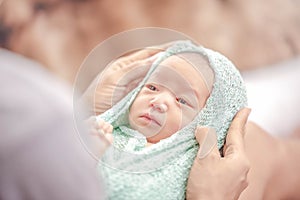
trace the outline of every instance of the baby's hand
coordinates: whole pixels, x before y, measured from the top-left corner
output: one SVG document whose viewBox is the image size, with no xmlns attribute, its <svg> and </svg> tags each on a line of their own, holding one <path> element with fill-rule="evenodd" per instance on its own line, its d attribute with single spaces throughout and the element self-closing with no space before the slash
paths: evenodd
<svg viewBox="0 0 300 200">
<path fill-rule="evenodd" d="M 105 143 L 104 144 L 104 149 L 102 144 L 98 146 L 101 146 L 99 151 L 100 155 L 105 151 L 105 149 L 111 145 L 113 141 L 112 133 L 113 129 L 113 126 L 107 122 L 101 119 L 97 121 L 96 117 L 93 116 L 84 121 L 87 125 L 89 130 L 89 134 L 98 138 L 99 140 L 100 138 L 101 144 Z"/>
<path fill-rule="evenodd" d="M 89 130 L 93 132 L 98 131 L 96 132 L 104 134 L 111 133 L 112 133 L 113 129 L 113 126 L 107 122 L 105 122 L 105 121 L 101 119 L 97 121 L 96 117 L 93 116 L 84 121 L 88 126 L 91 129 Z"/>
<path fill-rule="evenodd" d="M 102 133 L 101 132 L 103 133 L 101 134 L 111 134 L 113 130 L 113 126 L 109 123 L 104 121 L 105 120 L 100 119 L 99 121 L 98 119 L 98 123 L 96 120 L 96 124 L 98 128 L 98 132 Z"/>
</svg>

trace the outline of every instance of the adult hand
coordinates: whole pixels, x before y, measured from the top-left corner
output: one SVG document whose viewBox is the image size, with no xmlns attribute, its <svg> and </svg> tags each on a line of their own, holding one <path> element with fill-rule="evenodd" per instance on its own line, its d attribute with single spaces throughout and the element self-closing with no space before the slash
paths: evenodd
<svg viewBox="0 0 300 200">
<path fill-rule="evenodd" d="M 80 101 L 84 101 L 90 112 L 97 115 L 104 112 L 110 108 L 123 97 L 131 90 L 137 86 L 139 82 L 143 79 L 151 66 L 156 57 L 158 53 L 166 49 L 172 43 L 168 43 L 160 46 L 150 47 L 120 58 L 110 64 L 92 83 L 82 97 Z"/>
<path fill-rule="evenodd" d="M 188 200 L 201 200 L 210 199 L 208 200 L 223 199 L 229 200 L 238 199 L 243 190 L 248 186 L 247 179 L 247 175 L 250 168 L 249 161 L 245 153 L 244 144 L 245 125 L 247 121 L 250 111 L 247 107 L 237 113 L 229 129 L 226 139 L 226 143 L 223 150 L 224 157 L 221 157 L 218 149 L 215 131 L 211 128 L 200 128 L 198 127 L 195 133 L 196 138 L 200 145 L 200 149 L 192 167 L 190 173 L 187 186 L 187 193 L 186 195 Z"/>
</svg>

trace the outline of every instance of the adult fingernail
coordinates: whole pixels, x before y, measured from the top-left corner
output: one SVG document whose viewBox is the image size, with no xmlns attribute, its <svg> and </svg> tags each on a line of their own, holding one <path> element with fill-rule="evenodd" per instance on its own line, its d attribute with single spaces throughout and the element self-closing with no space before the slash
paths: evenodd
<svg viewBox="0 0 300 200">
<path fill-rule="evenodd" d="M 209 127 L 201 126 L 197 126 L 195 133 L 196 140 L 197 140 L 199 144 L 202 144 L 204 139 L 205 138 L 207 133 L 208 133 L 209 129 Z"/>
<path fill-rule="evenodd" d="M 208 128 L 208 129 L 204 135 L 203 133 L 203 139 L 201 144 L 200 145 L 199 153 L 198 155 L 199 159 L 202 159 L 206 157 L 213 149 L 217 144 L 217 136 L 215 130 L 212 128 Z"/>
</svg>

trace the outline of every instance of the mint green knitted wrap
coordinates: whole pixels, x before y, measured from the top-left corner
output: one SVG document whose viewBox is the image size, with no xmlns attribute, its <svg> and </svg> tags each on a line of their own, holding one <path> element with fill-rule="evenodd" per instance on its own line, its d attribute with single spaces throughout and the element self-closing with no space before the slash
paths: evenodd
<svg viewBox="0 0 300 200">
<path fill-rule="evenodd" d="M 198 125 L 207 126 L 214 128 L 217 134 L 219 150 L 223 146 L 227 131 L 233 118 L 237 111 L 246 106 L 247 102 L 245 87 L 240 74 L 233 64 L 224 56 L 214 51 L 195 45 L 189 41 L 178 41 L 159 56 L 152 66 L 142 82 L 126 96 L 110 109 L 98 117 L 112 124 L 114 128 L 113 135 L 114 139 L 114 143 L 107 151 L 99 162 L 98 169 L 100 174 L 104 177 L 107 189 L 108 199 L 124 199 L 131 200 L 135 199 L 139 200 L 146 199 L 152 200 L 159 199 L 173 200 L 176 199 L 185 199 L 185 194 L 188 175 L 198 150 L 199 146 L 194 135 L 195 130 Z M 161 62 L 170 56 L 187 52 L 198 53 L 207 58 L 210 66 L 214 72 L 214 80 L 213 89 L 204 107 L 197 115 L 192 122 L 171 136 L 149 147 L 145 147 L 146 139 L 142 134 L 130 128 L 128 124 L 128 114 L 130 106 L 138 93 L 152 73 Z"/>
</svg>

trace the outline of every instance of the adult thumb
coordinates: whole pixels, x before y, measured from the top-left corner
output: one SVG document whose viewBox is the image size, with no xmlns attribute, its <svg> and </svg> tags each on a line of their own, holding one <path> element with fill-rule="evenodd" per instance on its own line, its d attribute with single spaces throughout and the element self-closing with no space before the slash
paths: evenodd
<svg viewBox="0 0 300 200">
<path fill-rule="evenodd" d="M 203 127 L 199 126 L 196 128 L 195 135 L 196 139 L 199 144 L 202 144 L 205 139 L 207 132 L 208 134 L 209 128 L 210 127 Z"/>
<path fill-rule="evenodd" d="M 216 133 L 214 129 L 209 127 L 197 127 L 196 131 L 195 132 L 196 139 L 200 145 L 198 153 L 198 157 L 199 159 L 203 159 L 208 156 L 216 156 L 220 157 L 220 155 L 217 146 L 217 137 Z"/>
</svg>

